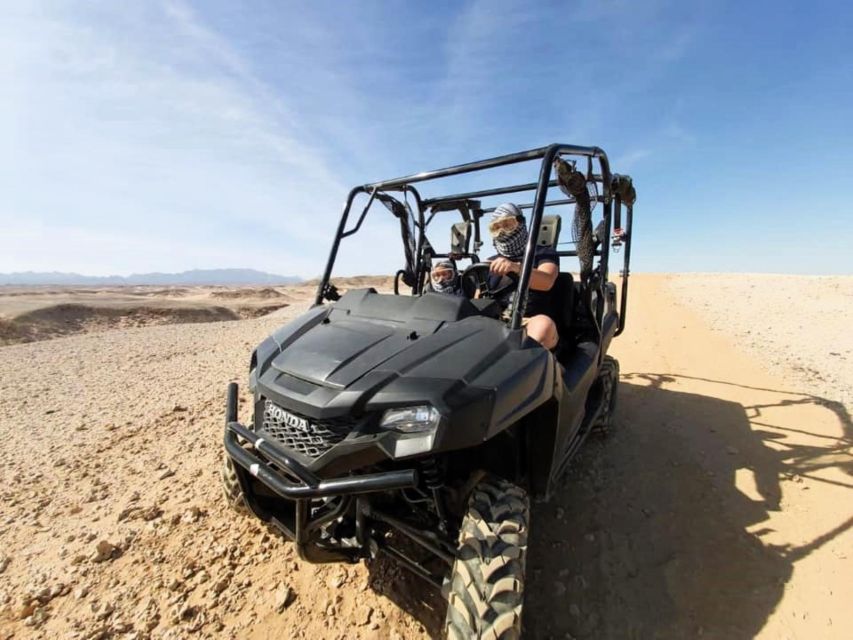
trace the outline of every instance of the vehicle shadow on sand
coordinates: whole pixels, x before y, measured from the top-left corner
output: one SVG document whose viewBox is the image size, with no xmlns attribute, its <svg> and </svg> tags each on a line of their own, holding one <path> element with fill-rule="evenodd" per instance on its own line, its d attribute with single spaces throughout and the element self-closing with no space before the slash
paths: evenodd
<svg viewBox="0 0 853 640">
<path fill-rule="evenodd" d="M 525 612 L 526 638 L 665 638 L 706 637 L 751 638 L 763 627 L 780 600 L 796 561 L 853 526 L 852 518 L 804 546 L 780 547 L 763 543 L 760 536 L 773 530 L 761 525 L 780 507 L 783 482 L 795 482 L 824 467 L 835 466 L 853 476 L 848 455 L 853 437 L 850 418 L 842 404 L 817 397 L 764 389 L 754 389 L 765 403 L 752 405 L 666 388 L 688 378 L 673 375 L 623 374 L 615 429 L 608 438 L 591 438 L 553 500 L 535 509 L 529 557 Z M 777 417 L 789 407 L 808 404 L 833 412 L 841 427 L 841 438 L 809 433 L 807 426 L 794 422 L 795 429 L 763 423 L 763 415 L 770 411 Z M 771 448 L 768 441 L 780 441 L 779 429 L 806 438 L 807 444 L 785 443 Z M 742 490 L 744 472 L 753 478 L 750 496 Z M 697 383 L 714 390 L 730 383 L 702 380 Z"/>
<path fill-rule="evenodd" d="M 783 482 L 797 482 L 830 465 L 853 474 L 848 453 L 853 443 L 853 426 L 843 405 L 818 397 L 765 389 L 754 389 L 765 403 L 751 405 L 667 388 L 690 378 L 666 374 L 623 374 L 615 427 L 608 437 L 591 436 L 549 504 L 533 504 L 523 632 L 527 638 L 616 638 L 755 637 L 780 601 L 796 561 L 853 526 L 853 518 L 798 548 L 774 546 L 763 542 L 760 537 L 773 529 L 761 524 L 780 508 Z M 440 637 L 445 605 L 438 591 L 405 570 L 382 561 L 371 570 L 373 587 L 413 615 L 431 637 Z M 843 434 L 839 438 L 808 432 L 808 426 L 787 419 L 765 431 L 764 414 L 804 404 L 834 413 Z M 806 435 L 808 444 L 786 444 L 772 449 L 767 441 L 779 441 L 779 431 Z M 737 474 L 750 473 L 755 487 L 749 496 L 736 485 Z M 734 386 L 723 382 L 695 379 L 716 394 L 717 385 Z"/>
</svg>

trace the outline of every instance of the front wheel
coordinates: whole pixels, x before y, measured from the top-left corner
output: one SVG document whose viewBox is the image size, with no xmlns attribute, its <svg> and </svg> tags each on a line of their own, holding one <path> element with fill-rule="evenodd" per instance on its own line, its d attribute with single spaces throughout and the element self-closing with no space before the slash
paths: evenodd
<svg viewBox="0 0 853 640">
<path fill-rule="evenodd" d="M 461 525 L 455 560 L 451 573 L 445 629 L 449 639 L 487 639 L 503 640 L 516 639 L 521 636 L 521 621 L 529 516 L 529 499 L 526 491 L 512 483 L 496 477 L 487 477 L 475 487 L 469 500 L 467 511 Z"/>
<path fill-rule="evenodd" d="M 229 455 L 226 453 L 223 454 L 223 463 L 220 472 L 221 485 L 223 490 L 224 496 L 229 507 L 241 514 L 245 514 L 249 511 L 247 502 L 238 478 L 234 463 Z"/>
<path fill-rule="evenodd" d="M 619 364 L 617 360 L 610 356 L 605 356 L 603 360 L 599 375 L 602 386 L 602 408 L 600 413 L 593 426 L 593 430 L 602 435 L 608 435 L 612 427 L 617 400 L 619 379 Z"/>
</svg>

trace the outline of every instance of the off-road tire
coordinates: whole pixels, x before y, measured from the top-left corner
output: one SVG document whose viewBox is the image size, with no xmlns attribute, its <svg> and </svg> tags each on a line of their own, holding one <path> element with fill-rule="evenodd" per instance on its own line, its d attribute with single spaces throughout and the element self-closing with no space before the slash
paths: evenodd
<svg viewBox="0 0 853 640">
<path fill-rule="evenodd" d="M 489 476 L 482 480 L 473 490 L 461 525 L 454 565 L 450 576 L 445 630 L 448 640 L 462 639 L 467 640 L 479 639 L 510 640 L 520 638 L 529 516 L 529 498 L 525 490 L 505 480 Z"/>
<path fill-rule="evenodd" d="M 603 409 L 593 425 L 593 432 L 602 435 L 608 435 L 612 429 L 618 394 L 619 376 L 619 364 L 617 360 L 610 356 L 605 356 L 603 360 L 599 375 L 602 383 L 602 395 Z"/>
<path fill-rule="evenodd" d="M 228 454 L 223 452 L 223 462 L 220 473 L 221 483 L 226 501 L 230 508 L 241 514 L 247 514 L 249 509 L 232 460 Z"/>
</svg>

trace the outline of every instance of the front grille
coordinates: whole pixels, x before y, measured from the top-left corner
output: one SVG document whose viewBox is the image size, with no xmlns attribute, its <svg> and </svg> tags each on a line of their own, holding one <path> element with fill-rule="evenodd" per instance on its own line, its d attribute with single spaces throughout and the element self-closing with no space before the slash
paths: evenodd
<svg viewBox="0 0 853 640">
<path fill-rule="evenodd" d="M 348 417 L 322 420 L 316 420 L 305 417 L 277 406 L 269 400 L 265 400 L 263 418 L 261 429 L 267 435 L 285 448 L 312 458 L 317 458 L 342 440 L 352 431 L 356 424 L 356 420 Z M 304 424 L 297 420 L 288 420 L 279 413 L 285 411 L 298 419 L 304 420 Z"/>
</svg>

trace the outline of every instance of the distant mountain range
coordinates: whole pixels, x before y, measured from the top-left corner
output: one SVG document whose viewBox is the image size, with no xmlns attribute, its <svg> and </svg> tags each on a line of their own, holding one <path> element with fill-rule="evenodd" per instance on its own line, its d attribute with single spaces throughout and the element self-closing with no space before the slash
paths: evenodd
<svg viewBox="0 0 853 640">
<path fill-rule="evenodd" d="M 251 269 L 200 269 L 174 273 L 158 273 L 132 274 L 128 276 L 88 276 L 74 273 L 54 272 L 21 272 L 0 274 L 0 285 L 82 285 L 86 286 L 109 285 L 218 285 L 295 284 L 302 281 L 300 277 L 276 275 Z"/>
</svg>

